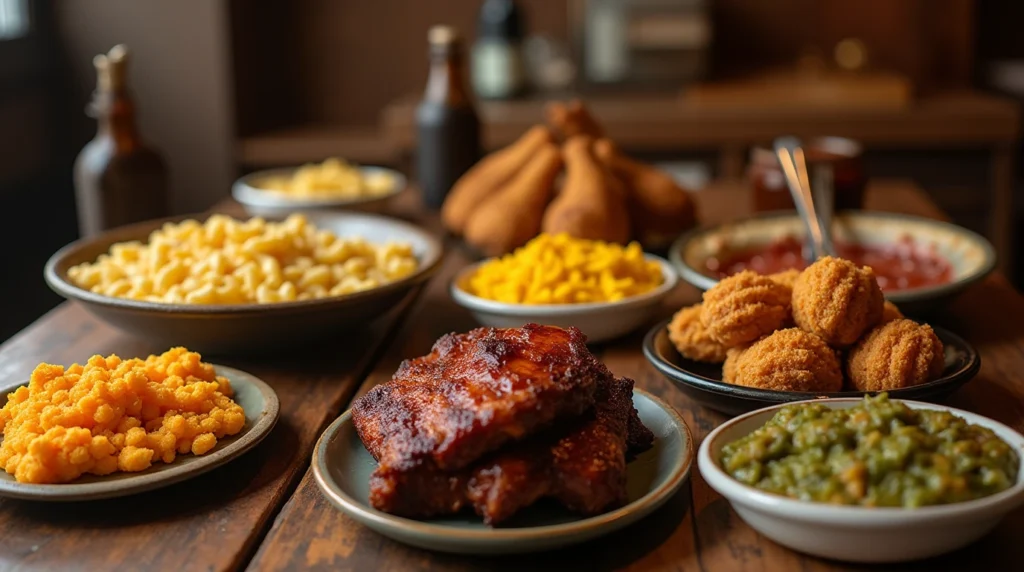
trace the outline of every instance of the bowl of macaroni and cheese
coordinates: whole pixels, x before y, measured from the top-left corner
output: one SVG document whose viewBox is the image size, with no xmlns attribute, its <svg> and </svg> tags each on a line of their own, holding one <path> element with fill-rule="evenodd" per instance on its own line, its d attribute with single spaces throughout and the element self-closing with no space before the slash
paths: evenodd
<svg viewBox="0 0 1024 572">
<path fill-rule="evenodd" d="M 257 351 L 323 340 L 327 336 L 359 329 L 397 305 L 413 288 L 430 277 L 440 264 L 443 249 L 439 240 L 415 225 L 385 217 L 358 213 L 322 212 L 293 215 L 278 223 L 257 217 L 243 221 L 223 215 L 150 221 L 116 229 L 69 244 L 51 257 L 44 272 L 47 283 L 60 295 L 83 303 L 90 312 L 121 329 L 152 341 L 187 346 L 208 354 Z"/>
<path fill-rule="evenodd" d="M 295 212 L 306 212 L 328 209 L 349 210 L 378 213 L 383 212 L 392 199 L 403 191 L 407 185 L 406 178 L 399 172 L 382 167 L 372 166 L 358 166 L 336 158 L 330 158 L 320 163 L 308 164 L 298 167 L 264 170 L 251 173 L 236 181 L 232 189 L 232 196 L 253 216 L 282 217 Z"/>
<path fill-rule="evenodd" d="M 624 246 L 607 242 L 573 238 L 564 234 L 555 235 L 541 234 L 524 246 L 505 256 L 485 260 L 462 270 L 451 283 L 450 292 L 455 302 L 469 310 L 482 325 L 494 327 L 517 327 L 530 323 L 579 328 L 592 344 L 617 338 L 634 331 L 652 318 L 660 303 L 677 284 L 677 276 L 671 265 L 662 258 L 644 253 L 637 242 Z"/>
</svg>

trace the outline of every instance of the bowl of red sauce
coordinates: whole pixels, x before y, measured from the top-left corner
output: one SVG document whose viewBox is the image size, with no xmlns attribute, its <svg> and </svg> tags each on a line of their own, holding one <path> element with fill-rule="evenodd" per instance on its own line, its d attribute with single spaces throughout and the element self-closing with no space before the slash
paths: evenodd
<svg viewBox="0 0 1024 572">
<path fill-rule="evenodd" d="M 972 283 L 984 278 L 995 267 L 996 257 L 992 245 L 978 234 L 950 223 L 908 215 L 867 211 L 847 211 L 836 216 L 833 223 L 833 238 L 839 256 L 872 268 L 886 297 L 906 312 L 914 313 L 928 310 L 955 295 Z M 683 278 L 703 291 L 710 288 L 722 278 L 747 269 L 766 274 L 805 267 L 803 224 L 793 211 L 767 213 L 729 223 L 696 229 L 683 236 L 673 244 L 668 256 Z"/>
</svg>

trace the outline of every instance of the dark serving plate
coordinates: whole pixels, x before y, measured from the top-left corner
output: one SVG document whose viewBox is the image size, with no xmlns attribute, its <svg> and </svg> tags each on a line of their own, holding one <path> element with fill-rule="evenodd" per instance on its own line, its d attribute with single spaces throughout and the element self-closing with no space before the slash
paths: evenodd
<svg viewBox="0 0 1024 572">
<path fill-rule="evenodd" d="M 681 357 L 668 337 L 667 326 L 670 320 L 665 320 L 653 328 L 645 337 L 642 350 L 648 361 L 680 390 L 703 406 L 732 415 L 782 403 L 819 398 L 846 398 L 863 396 L 864 392 L 846 391 L 819 394 L 808 392 L 792 392 L 760 389 L 734 385 L 722 381 L 721 365 L 698 362 Z M 888 391 L 892 398 L 933 402 L 940 401 L 974 377 L 980 369 L 981 360 L 976 350 L 966 340 L 944 329 L 931 326 L 945 347 L 945 368 L 940 379 L 916 386 Z"/>
</svg>

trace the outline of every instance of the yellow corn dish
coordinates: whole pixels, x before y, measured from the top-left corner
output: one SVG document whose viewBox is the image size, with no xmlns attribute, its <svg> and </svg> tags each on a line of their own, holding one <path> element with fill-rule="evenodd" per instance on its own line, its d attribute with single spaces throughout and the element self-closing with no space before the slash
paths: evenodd
<svg viewBox="0 0 1024 572">
<path fill-rule="evenodd" d="M 330 158 L 319 164 L 307 164 L 299 168 L 289 177 L 269 177 L 258 182 L 256 186 L 261 189 L 303 198 L 364 198 L 378 197 L 387 194 L 394 188 L 395 180 L 391 175 L 384 172 L 373 172 L 365 173 L 357 167 L 337 158 Z"/>
<path fill-rule="evenodd" d="M 371 289 L 410 275 L 418 268 L 418 261 L 409 243 L 373 244 L 360 237 L 341 238 L 326 230 L 318 229 L 303 216 L 296 214 L 279 223 L 256 218 L 243 222 L 221 215 L 211 216 L 204 224 L 194 220 L 166 224 L 151 234 L 146 244 L 136 241 L 115 244 L 94 262 L 77 265 L 68 270 L 68 277 L 77 286 L 102 295 L 154 302 L 184 304 L 236 304 L 288 302 L 338 296 Z"/>
<path fill-rule="evenodd" d="M 485 263 L 460 283 L 459 287 L 475 296 L 500 302 L 516 304 L 563 304 L 612 302 L 649 292 L 663 283 L 662 269 L 658 262 L 646 260 L 639 244 L 634 242 L 624 247 L 618 244 L 574 238 L 566 234 L 551 235 L 542 234 L 512 253 Z"/>
<path fill-rule="evenodd" d="M 161 355 L 142 359 L 94 356 L 84 365 L 74 364 L 66 369 L 60 365 L 40 364 L 32 374 L 29 383 L 11 393 L 0 412 L 0 431 L 4 435 L 0 451 L 0 466 L 20 483 L 62 483 L 72 481 L 84 474 L 104 475 L 119 471 L 128 472 L 143 471 L 156 462 L 170 463 L 180 454 L 202 455 L 212 450 L 221 438 L 239 433 L 245 425 L 244 410 L 232 399 L 233 391 L 227 379 L 216 375 L 213 366 L 202 362 L 199 354 L 180 348 L 174 348 Z"/>
</svg>

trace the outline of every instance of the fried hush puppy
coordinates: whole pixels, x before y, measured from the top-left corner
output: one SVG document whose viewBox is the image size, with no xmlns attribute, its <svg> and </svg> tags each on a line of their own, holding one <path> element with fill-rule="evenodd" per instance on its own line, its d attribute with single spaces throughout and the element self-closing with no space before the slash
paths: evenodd
<svg viewBox="0 0 1024 572">
<path fill-rule="evenodd" d="M 723 367 L 723 378 L 734 384 L 763 389 L 823 393 L 841 391 L 843 380 L 841 366 L 836 354 L 820 337 L 797 328 L 790 328 L 777 331 L 754 343 L 747 349 L 730 354 L 727 359 L 728 368 Z"/>
<path fill-rule="evenodd" d="M 939 376 L 944 369 L 944 356 L 943 345 L 930 327 L 907 319 L 897 319 L 876 327 L 850 350 L 847 365 L 847 376 L 851 385 L 858 391 L 884 391 L 908 387 L 924 383 Z"/>
<path fill-rule="evenodd" d="M 772 280 L 792 290 L 798 277 L 799 277 L 802 271 L 795 269 L 787 270 L 767 275 Z"/>
<path fill-rule="evenodd" d="M 722 380 L 727 383 L 736 384 L 735 378 L 736 374 L 736 364 L 742 353 L 750 346 L 746 345 L 730 348 L 727 350 L 725 360 L 722 366 Z"/>
<path fill-rule="evenodd" d="M 702 304 L 696 305 L 684 308 L 677 312 L 668 326 L 668 335 L 676 349 L 685 357 L 692 360 L 711 363 L 722 363 L 726 358 L 726 348 L 710 336 L 700 320 Z"/>
<path fill-rule="evenodd" d="M 732 347 L 753 341 L 782 327 L 790 316 L 790 289 L 769 278 L 752 271 L 744 271 L 724 279 L 704 293 L 700 319 L 710 336 L 726 347 Z"/>
<path fill-rule="evenodd" d="M 880 324 L 884 324 L 898 319 L 902 319 L 905 317 L 895 304 L 890 301 L 886 300 L 883 306 L 882 316 Z"/>
<path fill-rule="evenodd" d="M 796 280 L 792 292 L 792 302 L 793 318 L 799 327 L 822 338 L 830 345 L 836 347 L 846 347 L 855 343 L 863 333 L 881 321 L 884 299 L 871 268 L 860 267 L 849 261 L 832 257 L 824 257 L 805 269 Z"/>
</svg>

